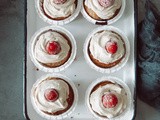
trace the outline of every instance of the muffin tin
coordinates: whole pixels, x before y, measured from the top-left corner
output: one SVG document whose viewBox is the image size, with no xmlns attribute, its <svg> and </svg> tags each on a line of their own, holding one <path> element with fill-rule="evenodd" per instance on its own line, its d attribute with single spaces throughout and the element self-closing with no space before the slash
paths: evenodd
<svg viewBox="0 0 160 120">
<path fill-rule="evenodd" d="M 86 20 L 81 14 L 72 22 L 62 26 L 71 32 L 75 38 L 77 45 L 77 53 L 76 58 L 70 66 L 66 69 L 58 73 L 68 76 L 75 84 L 78 90 L 78 95 L 79 97 L 77 106 L 72 114 L 64 120 L 83 120 L 85 119 L 90 120 L 94 119 L 91 113 L 87 109 L 85 105 L 85 94 L 88 87 L 93 81 L 104 76 L 114 76 L 119 78 L 123 80 L 129 87 L 131 91 L 132 99 L 131 106 L 125 116 L 118 120 L 130 120 L 134 119 L 135 115 L 136 87 L 136 19 L 136 10 L 137 12 L 136 5 L 137 0 L 126 0 L 126 7 L 124 13 L 120 19 L 116 22 L 111 25 L 122 30 L 127 37 L 130 43 L 130 56 L 125 66 L 119 70 L 113 73 L 108 74 L 106 73 L 102 73 L 98 72 L 91 68 L 89 66 L 85 60 L 83 52 L 83 48 L 86 38 L 91 31 L 99 26 L 91 23 Z M 32 62 L 29 55 L 29 42 L 33 34 L 38 30 L 43 27 L 50 26 L 38 17 L 35 7 L 35 1 L 31 0 L 28 0 L 26 6 L 26 38 L 25 42 L 24 63 L 24 114 L 27 119 L 36 120 L 45 120 L 40 116 L 39 116 L 33 108 L 30 98 L 31 89 L 33 85 L 36 81 L 38 79 L 43 75 L 48 74 L 39 70 L 38 70 Z"/>
</svg>

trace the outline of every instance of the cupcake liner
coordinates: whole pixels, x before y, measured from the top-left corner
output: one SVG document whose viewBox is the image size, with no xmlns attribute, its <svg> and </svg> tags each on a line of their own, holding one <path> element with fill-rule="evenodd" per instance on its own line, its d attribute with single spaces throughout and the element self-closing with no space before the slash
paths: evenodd
<svg viewBox="0 0 160 120">
<path fill-rule="evenodd" d="M 41 19 L 45 22 L 49 24 L 58 25 L 62 25 L 67 24 L 74 20 L 79 14 L 81 10 L 82 2 L 81 0 L 77 0 L 77 6 L 73 14 L 67 18 L 63 20 L 54 20 L 47 17 L 44 13 L 42 7 L 42 1 L 44 0 L 35 0 L 35 7 L 38 14 Z"/>
<path fill-rule="evenodd" d="M 124 82 L 119 78 L 112 76 L 110 76 L 106 77 L 108 76 L 104 76 L 102 77 L 95 80 L 95 81 L 91 83 L 86 92 L 85 100 L 85 104 L 87 108 L 96 119 L 103 120 L 118 120 L 123 119 L 129 110 L 131 106 L 132 97 L 131 96 L 131 92 L 129 88 L 125 82 Z M 89 102 L 89 100 L 90 94 L 93 88 L 94 87 L 99 83 L 105 81 L 109 81 L 113 83 L 116 83 L 122 86 L 125 90 L 128 96 L 127 105 L 126 109 L 119 115 L 113 118 L 105 118 L 100 116 L 93 111 Z"/>
<path fill-rule="evenodd" d="M 82 3 L 82 8 L 81 12 L 84 17 L 85 18 L 90 22 L 94 24 L 101 25 L 108 25 L 112 24 L 118 20 L 120 19 L 124 12 L 126 4 L 126 0 L 122 0 L 122 5 L 120 10 L 118 14 L 113 18 L 109 20 L 104 21 L 100 20 L 96 20 L 89 16 L 87 12 L 86 12 L 83 4 Z"/>
<path fill-rule="evenodd" d="M 35 82 L 31 90 L 30 99 L 31 97 L 31 102 L 33 106 L 33 107 L 38 114 L 42 117 L 49 120 L 56 120 L 63 119 L 67 117 L 74 111 L 76 106 L 77 106 L 78 100 L 78 93 L 77 89 L 75 85 L 72 81 L 73 80 L 71 80 L 67 77 L 61 74 L 57 74 L 55 73 L 53 74 L 48 74 L 41 77 Z M 39 85 L 38 84 L 47 78 L 49 77 L 56 77 L 64 79 L 65 81 L 69 83 L 69 84 L 72 88 L 74 93 L 74 101 L 72 105 L 66 112 L 59 115 L 50 115 L 43 112 L 39 109 L 37 107 L 33 96 L 35 88 Z"/>
<path fill-rule="evenodd" d="M 63 70 L 69 66 L 74 60 L 76 56 L 77 49 L 76 42 L 74 37 L 69 31 L 62 27 L 58 26 L 50 26 L 42 28 L 39 30 L 33 35 L 29 44 L 29 53 L 31 60 L 38 69 L 45 72 L 59 72 Z M 50 30 L 51 29 L 57 31 L 66 35 L 69 39 L 70 40 L 72 49 L 70 58 L 62 65 L 58 67 L 52 68 L 47 67 L 42 65 L 42 64 L 37 61 L 34 55 L 34 47 L 38 36 L 42 33 L 48 30 Z"/>
<path fill-rule="evenodd" d="M 101 26 L 103 27 L 99 27 L 95 29 L 88 35 L 84 44 L 84 49 L 83 49 L 85 60 L 86 58 L 86 62 L 90 65 L 89 66 L 99 72 L 104 73 L 111 73 L 115 72 L 119 70 L 123 67 L 124 67 L 127 62 L 129 58 L 130 52 L 130 45 L 128 39 L 119 29 L 112 26 Z M 101 30 L 110 30 L 115 32 L 119 34 L 123 39 L 126 46 L 126 54 L 125 56 L 117 65 L 110 68 L 102 68 L 93 63 L 89 56 L 88 51 L 88 47 L 90 40 L 90 39 L 93 35 L 99 31 L 103 31 Z"/>
</svg>

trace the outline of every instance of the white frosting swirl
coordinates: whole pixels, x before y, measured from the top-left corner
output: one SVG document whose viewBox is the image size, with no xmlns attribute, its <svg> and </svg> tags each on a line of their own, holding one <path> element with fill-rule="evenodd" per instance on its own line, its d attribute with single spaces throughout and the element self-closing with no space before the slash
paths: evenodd
<svg viewBox="0 0 160 120">
<path fill-rule="evenodd" d="M 111 31 L 109 31 L 105 30 L 105 31 L 98 33 L 94 34 L 91 39 L 89 49 L 94 58 L 100 61 L 101 62 L 106 64 L 114 62 L 122 57 L 125 53 L 124 42 L 123 42 L 121 37 L 117 34 Z M 117 43 L 118 48 L 116 52 L 117 53 L 112 54 L 108 53 L 106 49 L 105 48 L 107 42 L 110 42 L 108 41 L 112 41 Z"/>
<path fill-rule="evenodd" d="M 73 13 L 74 12 L 76 7 L 75 0 L 68 0 L 63 4 L 56 4 L 52 1 L 54 0 L 43 0 L 43 7 L 46 14 L 53 18 L 63 17 L 67 17 Z"/>
<path fill-rule="evenodd" d="M 99 0 L 85 0 L 85 5 L 96 13 L 97 15 L 98 16 L 102 19 L 110 19 L 115 14 L 116 10 L 120 8 L 122 4 L 122 0 L 115 0 L 113 5 L 109 6 L 111 7 L 106 7 L 106 8 L 100 5 L 98 1 Z"/>
<path fill-rule="evenodd" d="M 98 89 L 93 92 L 90 96 L 90 102 L 92 109 L 100 115 L 104 116 L 108 118 L 112 118 L 119 115 L 120 114 L 126 109 L 128 103 L 127 102 L 127 96 L 125 90 L 118 85 L 114 84 L 107 84 L 107 85 L 99 87 Z M 107 93 L 111 93 L 115 94 L 118 100 L 118 101 L 117 105 L 113 108 L 105 108 L 103 105 L 102 100 L 102 96 Z"/>
<path fill-rule="evenodd" d="M 58 62 L 62 60 L 66 57 L 67 57 L 68 53 L 70 49 L 70 45 L 69 47 L 67 40 L 60 34 L 56 32 L 49 30 L 51 31 L 48 31 L 44 33 L 41 34 L 38 39 L 35 45 L 35 49 L 34 51 L 35 57 L 39 62 L 44 63 L 53 63 Z M 55 41 L 59 42 L 59 43 L 61 47 L 61 51 L 57 54 L 56 55 L 48 54 L 47 49 L 46 51 L 46 46 L 48 42 L 53 42 L 51 41 Z"/>
<path fill-rule="evenodd" d="M 62 80 L 56 80 L 52 79 L 54 80 L 45 80 L 40 83 L 39 84 L 35 90 L 34 95 L 35 102 L 38 108 L 43 111 L 47 112 L 52 113 L 62 110 L 65 110 L 63 109 L 67 108 L 68 104 L 66 100 L 68 99 L 69 95 L 69 87 L 67 83 Z M 59 95 L 59 97 L 55 102 L 51 102 L 47 101 L 44 95 L 45 91 L 45 90 L 50 89 L 52 89 L 50 88 L 56 89 Z"/>
</svg>

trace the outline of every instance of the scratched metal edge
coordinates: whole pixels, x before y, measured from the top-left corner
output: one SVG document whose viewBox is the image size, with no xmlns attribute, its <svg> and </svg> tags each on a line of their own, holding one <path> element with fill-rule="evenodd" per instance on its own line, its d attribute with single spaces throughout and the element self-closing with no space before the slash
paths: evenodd
<svg viewBox="0 0 160 120">
<path fill-rule="evenodd" d="M 134 44 L 134 53 L 135 59 L 134 57 L 135 65 L 134 67 L 135 71 L 135 81 L 134 96 L 134 114 L 132 120 L 135 120 L 136 116 L 137 106 L 137 92 L 136 94 L 137 86 L 137 54 L 138 56 L 137 51 L 137 37 L 138 39 L 137 35 L 137 31 L 138 25 L 137 27 L 138 23 L 138 2 L 137 1 L 139 0 L 134 0 L 134 22 L 135 26 L 134 24 L 135 30 L 135 34 L 134 37 L 135 37 L 134 41 L 135 39 Z"/>
<path fill-rule="evenodd" d="M 24 0 L 24 10 L 25 8 L 24 15 L 25 13 L 24 18 L 24 48 L 23 63 L 23 113 L 24 117 L 26 120 L 30 120 L 29 115 L 28 117 L 27 106 L 27 0 Z"/>
<path fill-rule="evenodd" d="M 25 13 L 24 11 L 25 16 L 24 19 L 24 38 L 25 36 L 24 43 L 24 49 L 23 64 L 23 114 L 26 120 L 30 120 L 30 119 L 28 115 L 27 108 L 27 0 L 25 0 L 24 5 Z M 137 100 L 137 96 L 136 92 L 137 86 L 137 32 L 138 16 L 138 7 L 137 0 L 134 0 L 134 15 L 135 31 L 135 37 L 134 35 L 135 39 L 134 45 L 135 47 L 134 53 L 135 59 L 134 57 L 135 64 L 134 69 L 135 67 L 135 80 L 136 78 L 135 82 L 134 95 L 134 114 L 132 120 L 134 120 L 136 116 Z"/>
</svg>

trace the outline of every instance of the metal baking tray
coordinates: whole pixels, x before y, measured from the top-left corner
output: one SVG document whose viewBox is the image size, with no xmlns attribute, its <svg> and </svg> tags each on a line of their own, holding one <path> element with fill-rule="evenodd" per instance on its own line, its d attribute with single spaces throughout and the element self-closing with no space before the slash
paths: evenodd
<svg viewBox="0 0 160 120">
<path fill-rule="evenodd" d="M 77 53 L 76 60 L 66 69 L 60 73 L 65 75 L 72 79 L 76 86 L 80 97 L 79 98 L 78 104 L 74 112 L 67 118 L 64 120 L 92 120 L 94 119 L 90 112 L 86 110 L 85 101 L 85 93 L 90 83 L 99 78 L 103 76 L 115 76 L 120 78 L 126 82 L 130 89 L 133 99 L 130 109 L 126 115 L 123 120 L 131 120 L 135 119 L 136 109 L 136 75 L 137 53 L 137 0 L 126 0 L 126 7 L 124 12 L 121 18 L 115 23 L 111 24 L 113 26 L 121 29 L 128 38 L 131 46 L 130 51 L 131 51 L 129 59 L 125 66 L 120 70 L 116 72 L 109 74 L 103 74 L 96 71 L 90 68 L 87 64 L 84 58 L 83 49 L 83 45 L 86 38 L 89 33 L 95 28 L 99 27 L 99 25 L 94 25 L 90 23 L 80 14 L 75 20 L 68 24 L 62 26 L 71 32 L 75 38 L 77 43 Z M 24 103 L 24 115 L 27 120 L 43 120 L 35 111 L 32 106 L 30 98 L 30 92 L 32 86 L 40 76 L 47 74 L 47 73 L 38 70 L 31 61 L 28 51 L 28 44 L 32 36 L 35 32 L 41 28 L 49 25 L 39 18 L 38 14 L 36 13 L 34 0 L 26 0 L 25 5 L 25 25 L 24 58 L 24 85 L 23 83 L 24 92 L 23 90 L 24 95 L 23 99 Z"/>
</svg>

